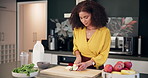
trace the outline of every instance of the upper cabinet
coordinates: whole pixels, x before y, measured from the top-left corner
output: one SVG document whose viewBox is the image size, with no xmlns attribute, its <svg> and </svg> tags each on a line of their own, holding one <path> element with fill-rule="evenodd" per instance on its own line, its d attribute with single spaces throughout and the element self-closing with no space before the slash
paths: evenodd
<svg viewBox="0 0 148 78">
<path fill-rule="evenodd" d="M 139 16 L 139 0 L 93 0 L 99 3 L 103 6 L 105 7 L 106 11 L 108 16 L 119 16 L 117 17 L 121 16 L 119 17 L 124 16 L 122 17 L 126 16 L 137 17 Z M 70 13 L 72 9 L 73 9 L 76 4 L 82 1 L 85 1 L 83 0 L 48 0 L 48 17 L 51 18 L 64 18 L 64 13 Z"/>
<path fill-rule="evenodd" d="M 139 16 L 139 0 L 97 0 L 97 2 L 101 4 L 103 7 L 104 5 L 104 7 L 106 11 L 108 16 L 116 16 L 114 17 L 121 16 L 119 17 L 124 16 L 131 16 L 131 17 L 135 16 L 133 17 L 137 16 L 135 17 Z"/>
<path fill-rule="evenodd" d="M 16 11 L 16 0 L 0 0 L 0 10 L 12 11 Z"/>
<path fill-rule="evenodd" d="M 48 1 L 46 0 L 17 0 L 17 2 L 25 2 L 36 1 Z"/>
<path fill-rule="evenodd" d="M 141 46 L 142 44 L 141 48 L 142 56 L 147 56 L 148 58 L 148 51 L 147 53 L 148 48 L 147 50 L 148 40 L 148 25 L 147 27 L 148 21 L 147 22 L 148 18 L 148 7 L 147 9 L 148 5 L 147 2 L 148 4 L 148 0 L 138 0 L 140 1 L 139 4 L 140 2 L 139 13 L 139 36 L 140 34 L 142 39 L 141 40 Z"/>
<path fill-rule="evenodd" d="M 48 0 L 48 19 L 51 18 L 64 18 L 64 13 L 70 13 L 73 8 L 76 4 L 76 0 Z"/>
</svg>

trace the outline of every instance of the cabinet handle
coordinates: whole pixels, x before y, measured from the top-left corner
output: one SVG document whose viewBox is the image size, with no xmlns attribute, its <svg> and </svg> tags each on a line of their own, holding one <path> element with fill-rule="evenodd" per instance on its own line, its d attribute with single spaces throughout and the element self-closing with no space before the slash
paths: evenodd
<svg viewBox="0 0 148 78">
<path fill-rule="evenodd" d="M 1 31 L 0 33 L 0 42 L 1 40 Z"/>
<path fill-rule="evenodd" d="M 37 40 L 37 32 L 33 32 L 33 42 L 36 42 Z"/>
<path fill-rule="evenodd" d="M 136 74 L 135 77 L 136 78 L 138 78 Z"/>
<path fill-rule="evenodd" d="M 8 7 L 0 6 L 0 8 L 6 9 Z"/>
<path fill-rule="evenodd" d="M 34 31 L 33 33 L 33 43 L 34 41 Z"/>
<path fill-rule="evenodd" d="M 105 72 L 105 78 L 107 78 L 107 74 Z"/>
<path fill-rule="evenodd" d="M 1 41 L 4 41 L 4 32 L 2 32 L 1 35 Z"/>
<path fill-rule="evenodd" d="M 37 32 L 35 32 L 35 43 L 37 40 Z"/>
</svg>

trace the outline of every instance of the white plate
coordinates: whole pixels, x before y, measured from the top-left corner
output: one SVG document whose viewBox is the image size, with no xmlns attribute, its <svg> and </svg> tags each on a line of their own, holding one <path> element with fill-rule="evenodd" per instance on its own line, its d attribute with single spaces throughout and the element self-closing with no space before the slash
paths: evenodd
<svg viewBox="0 0 148 78">
<path fill-rule="evenodd" d="M 12 72 L 12 76 L 15 77 L 33 77 L 37 76 L 39 71 L 35 72 L 30 73 L 30 76 L 26 76 L 28 75 L 24 73 L 18 73 Z"/>
</svg>

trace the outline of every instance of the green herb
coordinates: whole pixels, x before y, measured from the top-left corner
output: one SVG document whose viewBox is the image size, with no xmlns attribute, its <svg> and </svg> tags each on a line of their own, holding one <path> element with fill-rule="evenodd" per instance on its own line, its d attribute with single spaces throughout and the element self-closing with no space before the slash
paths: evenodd
<svg viewBox="0 0 148 78">
<path fill-rule="evenodd" d="M 28 75 L 26 76 L 30 76 L 30 73 L 39 71 L 36 69 L 34 69 L 34 64 L 26 64 L 28 65 L 23 65 L 20 67 L 14 69 L 13 72 L 18 73 L 24 73 Z"/>
</svg>

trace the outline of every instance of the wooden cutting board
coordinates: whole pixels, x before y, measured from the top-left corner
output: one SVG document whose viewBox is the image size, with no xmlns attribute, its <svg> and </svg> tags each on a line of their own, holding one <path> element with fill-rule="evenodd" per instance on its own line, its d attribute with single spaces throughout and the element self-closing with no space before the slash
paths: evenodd
<svg viewBox="0 0 148 78">
<path fill-rule="evenodd" d="M 48 69 L 42 70 L 39 72 L 43 74 L 55 75 L 64 77 L 77 78 L 98 78 L 99 75 L 101 75 L 102 70 L 88 69 L 87 69 L 83 71 L 70 71 L 65 69 L 66 66 L 56 66 Z"/>
</svg>

